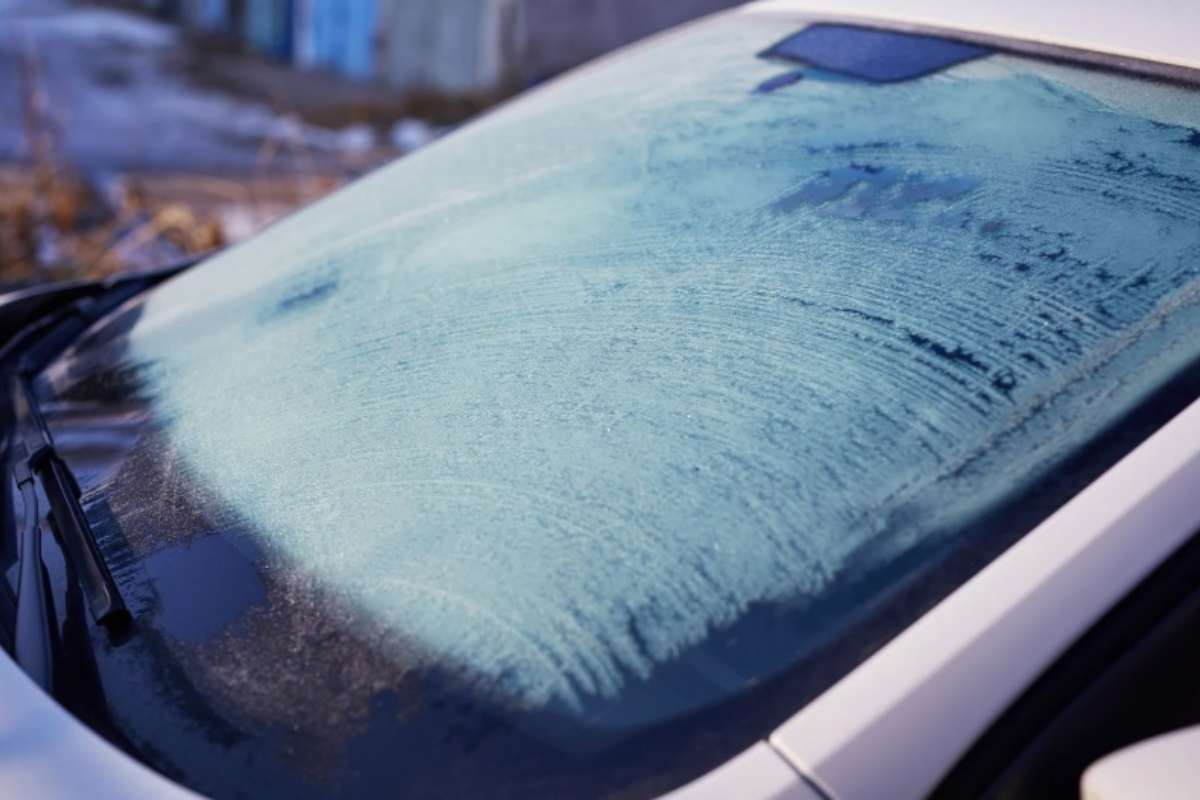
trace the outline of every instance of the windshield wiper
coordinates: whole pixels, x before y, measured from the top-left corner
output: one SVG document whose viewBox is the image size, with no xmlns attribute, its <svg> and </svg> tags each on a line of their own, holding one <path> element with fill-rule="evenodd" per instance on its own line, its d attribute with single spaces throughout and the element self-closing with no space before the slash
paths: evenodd
<svg viewBox="0 0 1200 800">
<path fill-rule="evenodd" d="M 41 541 L 37 516 L 37 497 L 23 444 L 19 446 L 13 471 L 21 495 L 23 506 L 23 520 L 19 536 L 20 558 L 19 562 L 15 628 L 13 640 L 14 656 L 19 666 L 44 690 L 51 691 L 54 665 L 51 616 L 41 553 Z"/>
<path fill-rule="evenodd" d="M 13 472 L 24 498 L 32 494 L 33 481 L 38 481 L 49 505 L 51 523 L 70 567 L 81 585 L 90 614 L 96 623 L 113 631 L 129 621 L 129 614 L 101 554 L 79 500 L 80 491 L 74 477 L 55 449 L 45 424 L 37 410 L 26 375 L 17 374 L 9 376 L 9 388 L 17 433 L 14 451 L 15 460 Z M 22 570 L 24 575 L 26 556 L 24 550 L 21 554 Z M 18 591 L 18 620 L 22 610 Z M 28 523 L 29 513 L 27 509 L 25 516 Z M 32 549 L 29 556 L 37 556 Z"/>
<path fill-rule="evenodd" d="M 91 618 L 114 635 L 120 632 L 133 620 L 101 553 L 80 501 L 80 490 L 72 472 L 54 447 L 53 439 L 39 411 L 32 387 L 33 376 L 93 323 L 140 292 L 196 263 L 191 261 L 153 274 L 125 279 L 109 286 L 98 285 L 94 294 L 88 294 L 31 324 L 0 349 L 0 357 L 12 415 L 7 456 L 22 499 L 23 518 L 19 536 L 18 580 L 13 648 L 17 664 L 46 691 L 53 693 L 56 641 L 54 613 L 42 556 L 36 485 L 40 486 L 50 508 L 49 520 L 68 566 L 68 572 L 80 584 Z"/>
</svg>

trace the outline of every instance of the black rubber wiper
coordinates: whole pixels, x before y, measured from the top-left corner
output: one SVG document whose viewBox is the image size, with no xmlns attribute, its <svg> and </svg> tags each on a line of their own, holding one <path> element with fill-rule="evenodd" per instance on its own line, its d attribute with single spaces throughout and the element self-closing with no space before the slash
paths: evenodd
<svg viewBox="0 0 1200 800">
<path fill-rule="evenodd" d="M 89 612 L 96 623 L 114 631 L 129 621 L 129 614 L 101 554 L 79 500 L 80 492 L 74 477 L 55 449 L 45 424 L 36 408 L 28 378 L 21 374 L 9 375 L 9 391 L 16 429 L 14 476 L 27 506 L 34 480 L 39 483 L 50 507 L 51 523 L 71 569 L 80 583 Z M 17 614 L 21 615 L 21 594 L 19 590 Z M 21 552 L 22 571 L 25 567 L 26 553 Z M 41 561 L 32 548 L 29 554 Z"/>
<path fill-rule="evenodd" d="M 20 558 L 19 562 L 15 628 L 13 640 L 14 654 L 17 663 L 35 683 L 48 692 L 52 690 L 54 657 L 50 604 L 41 554 L 41 542 L 37 514 L 37 496 L 24 447 L 22 443 L 15 448 L 16 460 L 13 471 L 22 499 L 23 507 L 23 520 L 19 536 Z"/>
<path fill-rule="evenodd" d="M 13 645 L 16 662 L 38 684 L 53 694 L 56 627 L 41 550 L 37 486 L 41 488 L 50 509 L 49 520 L 72 576 L 79 584 L 93 621 L 115 635 L 128 625 L 132 619 L 101 553 L 80 501 L 80 489 L 71 471 L 56 450 L 53 439 L 38 409 L 31 381 L 55 355 L 63 350 L 93 323 L 142 291 L 192 265 L 193 261 L 157 273 L 83 289 L 84 295 L 29 325 L 0 350 L 0 363 L 13 416 L 8 443 L 8 456 L 23 505 L 23 518 L 20 533 L 16 620 Z"/>
</svg>

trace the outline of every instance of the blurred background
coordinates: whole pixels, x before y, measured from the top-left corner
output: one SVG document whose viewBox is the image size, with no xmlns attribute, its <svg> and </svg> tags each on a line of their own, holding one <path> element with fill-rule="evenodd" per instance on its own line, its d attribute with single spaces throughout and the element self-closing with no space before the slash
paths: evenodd
<svg viewBox="0 0 1200 800">
<path fill-rule="evenodd" d="M 47 280 L 146 270 L 232 243 L 363 173 L 427 144 L 497 102 L 603 53 L 680 22 L 736 4 L 736 0 L 129 0 L 122 2 L 75 2 L 71 0 L 0 0 L 0 289 Z"/>
</svg>

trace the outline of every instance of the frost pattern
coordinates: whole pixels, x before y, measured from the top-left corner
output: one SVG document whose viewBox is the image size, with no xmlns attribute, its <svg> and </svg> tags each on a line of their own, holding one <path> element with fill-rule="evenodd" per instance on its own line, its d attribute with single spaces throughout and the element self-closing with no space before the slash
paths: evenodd
<svg viewBox="0 0 1200 800">
<path fill-rule="evenodd" d="M 941 530 L 968 535 L 973 512 L 1017 489 L 1197 353 L 1200 184 L 1195 170 L 1200 108 L 1191 94 L 1167 122 L 1130 112 L 1054 77 L 1079 72 L 1000 56 L 917 81 L 878 86 L 810 77 L 767 94 L 752 91 L 779 68 L 752 55 L 788 32 L 777 20 L 734 18 L 700 26 L 554 84 L 308 210 L 156 293 L 133 334 L 135 361 L 153 363 L 154 387 L 171 440 L 205 482 L 254 523 L 261 535 L 439 663 L 453 665 L 488 693 L 524 707 L 580 708 L 590 698 L 609 698 L 758 602 L 818 596 L 853 556 L 881 563 Z M 1086 76 L 1115 94 L 1157 91 L 1130 78 Z M 775 670 L 797 655 L 773 642 L 753 642 Z M 713 698 L 754 675 L 712 686 Z"/>
</svg>

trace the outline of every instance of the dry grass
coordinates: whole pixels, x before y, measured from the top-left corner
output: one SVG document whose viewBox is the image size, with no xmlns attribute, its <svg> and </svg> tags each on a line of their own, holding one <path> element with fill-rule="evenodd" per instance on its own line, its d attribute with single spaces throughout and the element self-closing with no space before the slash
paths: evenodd
<svg viewBox="0 0 1200 800">
<path fill-rule="evenodd" d="M 309 203 L 340 185 L 364 164 L 318 166 L 301 139 L 269 137 L 260 143 L 255 171 L 232 179 L 197 172 L 124 174 L 102 186 L 91 185 L 63 154 L 52 100 L 43 89 L 39 53 L 26 41 L 20 58 L 23 128 L 29 162 L 0 168 L 0 286 L 76 277 L 99 277 L 119 272 L 152 268 L 244 238 L 293 209 Z"/>
<path fill-rule="evenodd" d="M 0 171 L 0 281 L 7 285 L 74 277 L 97 277 L 140 266 L 139 257 L 152 247 L 163 256 L 184 256 L 221 246 L 225 238 L 220 225 L 212 218 L 198 215 L 185 203 L 152 204 L 136 182 L 124 182 L 103 195 L 87 182 L 61 155 L 56 117 L 42 83 L 40 56 L 27 38 L 22 42 L 20 68 L 23 133 L 31 159 L 28 165 L 13 166 Z"/>
</svg>

